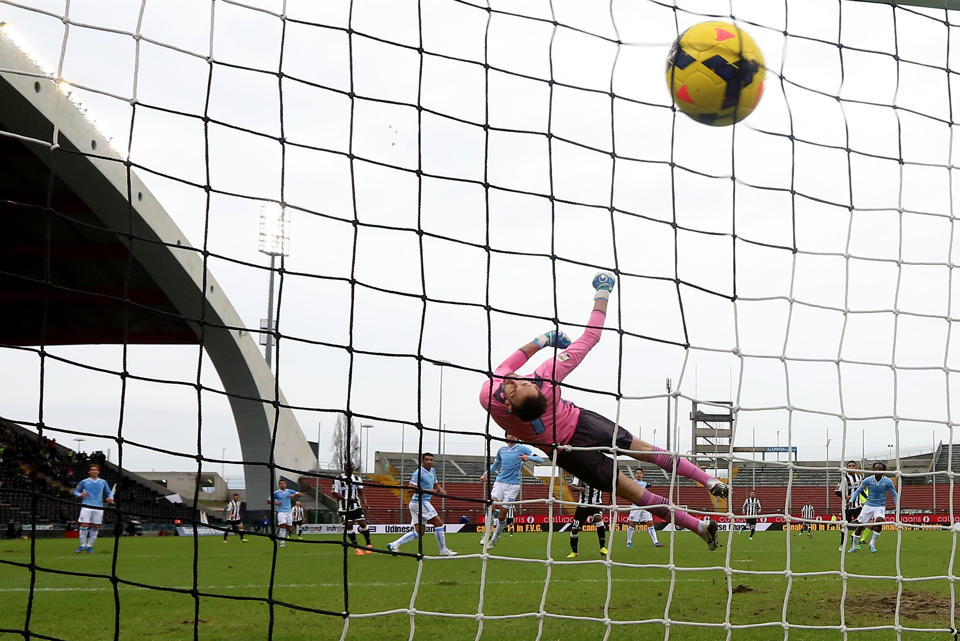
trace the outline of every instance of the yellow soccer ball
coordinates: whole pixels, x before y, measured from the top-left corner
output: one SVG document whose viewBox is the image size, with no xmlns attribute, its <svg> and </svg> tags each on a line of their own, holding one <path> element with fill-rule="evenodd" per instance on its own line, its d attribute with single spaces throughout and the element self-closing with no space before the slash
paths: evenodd
<svg viewBox="0 0 960 641">
<path fill-rule="evenodd" d="M 673 44 L 667 61 L 666 80 L 674 103 L 679 110 L 701 123 L 716 126 L 730 125 L 747 117 L 757 105 L 763 93 L 765 70 L 764 60 L 761 51 L 749 34 L 735 24 L 718 21 L 710 21 L 697 24 L 684 31 Z"/>
</svg>

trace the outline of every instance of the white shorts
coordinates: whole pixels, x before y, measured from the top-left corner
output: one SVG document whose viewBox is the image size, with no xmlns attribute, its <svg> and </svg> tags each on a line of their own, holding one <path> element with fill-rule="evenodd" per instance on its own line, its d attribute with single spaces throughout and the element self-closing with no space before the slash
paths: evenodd
<svg viewBox="0 0 960 641">
<path fill-rule="evenodd" d="M 885 515 L 885 506 L 872 506 L 864 505 L 861 510 L 856 522 L 859 523 L 867 523 L 872 521 L 877 518 L 884 519 Z"/>
<path fill-rule="evenodd" d="M 629 522 L 644 523 L 654 520 L 650 512 L 644 509 L 634 509 L 629 512 L 628 519 Z"/>
<path fill-rule="evenodd" d="M 98 508 L 82 507 L 80 511 L 78 522 L 80 523 L 97 524 L 97 525 L 102 524 L 103 516 L 103 509 Z"/>
<path fill-rule="evenodd" d="M 496 481 L 493 485 L 491 493 L 491 498 L 494 500 L 502 503 L 507 502 L 511 502 L 515 500 L 522 486 L 518 485 L 509 484 Z"/>
<path fill-rule="evenodd" d="M 437 512 L 430 501 L 422 501 L 422 515 L 421 512 L 421 501 L 410 501 L 408 505 L 412 520 L 411 523 L 415 525 L 422 523 L 426 523 L 437 516 Z"/>
<path fill-rule="evenodd" d="M 292 512 L 277 512 L 277 521 L 278 525 L 292 525 Z"/>
</svg>

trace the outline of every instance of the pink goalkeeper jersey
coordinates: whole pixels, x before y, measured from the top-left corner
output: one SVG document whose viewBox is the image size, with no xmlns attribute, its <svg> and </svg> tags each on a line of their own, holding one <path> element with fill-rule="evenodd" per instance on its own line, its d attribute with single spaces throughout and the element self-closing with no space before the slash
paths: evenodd
<svg viewBox="0 0 960 641">
<path fill-rule="evenodd" d="M 591 348 L 599 342 L 606 313 L 595 310 L 591 315 L 584 333 L 566 349 L 558 353 L 556 357 L 546 361 L 535 370 L 532 379 L 547 400 L 547 409 L 541 417 L 530 422 L 523 421 L 515 417 L 506 407 L 502 384 L 503 376 L 518 370 L 528 359 L 522 350 L 516 350 L 495 370 L 493 381 L 487 381 L 481 389 L 480 403 L 491 415 L 494 421 L 508 433 L 516 436 L 523 441 L 541 444 L 566 444 L 573 437 L 580 415 L 580 409 L 572 403 L 561 398 L 561 390 L 553 383 L 559 383 L 578 366 Z M 495 386 L 491 394 L 491 385 Z"/>
</svg>

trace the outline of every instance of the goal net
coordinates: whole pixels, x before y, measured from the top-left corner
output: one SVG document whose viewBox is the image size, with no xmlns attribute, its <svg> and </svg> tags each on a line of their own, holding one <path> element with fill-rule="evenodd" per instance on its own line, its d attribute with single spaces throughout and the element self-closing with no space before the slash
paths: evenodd
<svg viewBox="0 0 960 641">
<path fill-rule="evenodd" d="M 23 521 L 29 543 L 0 551 L 0 637 L 77 638 L 63 616 L 66 600 L 83 610 L 75 625 L 115 638 L 154 638 L 170 625 L 196 639 L 256 634 L 293 638 L 770 639 L 934 639 L 956 637 L 956 393 L 954 94 L 959 16 L 946 2 L 895 4 L 846 0 L 483 3 L 466 0 L 78 1 L 0 1 L 0 137 L 4 151 L 0 206 L 9 224 L 0 261 L 3 373 L 0 521 Z M 507 540 L 494 548 L 476 544 L 498 511 L 479 475 L 493 462 L 505 436 L 476 402 L 482 385 L 510 351 L 546 330 L 584 331 L 597 270 L 617 275 L 602 340 L 563 385 L 564 399 L 604 415 L 646 441 L 698 464 L 733 488 L 727 501 L 675 473 L 642 463 L 647 482 L 677 508 L 721 523 L 720 549 L 709 554 L 696 536 L 655 519 L 663 548 L 649 544 L 620 496 L 603 494 L 607 537 L 598 547 L 592 524 L 579 534 L 580 556 L 567 558 L 576 499 L 554 457 L 527 470 Z M 757 41 L 766 62 L 766 84 L 756 112 L 734 127 L 703 126 L 674 109 L 663 74 L 670 45 L 685 29 L 706 19 L 734 22 Z M 76 510 L 65 472 L 97 449 L 110 475 L 149 470 L 189 471 L 188 508 L 148 484 L 111 510 L 109 561 L 85 568 L 41 536 L 59 512 Z M 849 460 L 861 476 L 882 460 L 900 499 L 888 503 L 881 537 L 848 554 L 842 478 Z M 447 495 L 432 498 L 458 558 L 441 558 L 429 532 L 391 555 L 385 545 L 409 529 L 407 482 L 428 452 Z M 204 478 L 213 470 L 245 479 L 247 512 L 268 519 L 240 554 L 211 546 L 223 531 L 222 502 L 204 511 Z M 374 537 L 370 556 L 341 527 L 315 522 L 348 456 L 363 479 Z M 313 530 L 286 546 L 268 500 L 281 477 L 301 492 Z M 186 537 L 157 552 L 119 534 L 128 521 L 177 518 Z M 742 506 L 751 491 L 763 505 L 751 532 Z M 622 471 L 632 475 L 639 463 L 610 449 Z"/>
</svg>

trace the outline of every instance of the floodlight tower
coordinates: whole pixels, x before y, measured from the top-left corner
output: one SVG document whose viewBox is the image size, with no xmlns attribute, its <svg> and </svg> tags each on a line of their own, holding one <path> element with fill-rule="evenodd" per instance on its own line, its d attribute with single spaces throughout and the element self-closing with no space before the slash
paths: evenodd
<svg viewBox="0 0 960 641">
<path fill-rule="evenodd" d="M 290 234 L 290 218 L 286 208 L 277 203 L 263 203 L 260 209 L 259 244 L 259 252 L 270 256 L 267 317 L 265 321 L 261 321 L 261 332 L 260 343 L 265 346 L 265 361 L 272 372 L 272 356 L 275 326 L 274 317 L 274 291 L 275 263 L 278 256 L 289 256 Z"/>
</svg>

